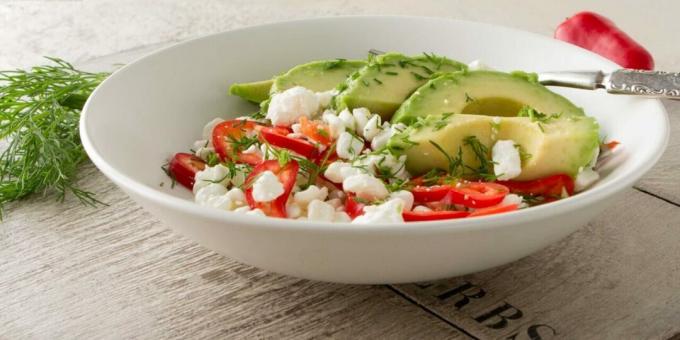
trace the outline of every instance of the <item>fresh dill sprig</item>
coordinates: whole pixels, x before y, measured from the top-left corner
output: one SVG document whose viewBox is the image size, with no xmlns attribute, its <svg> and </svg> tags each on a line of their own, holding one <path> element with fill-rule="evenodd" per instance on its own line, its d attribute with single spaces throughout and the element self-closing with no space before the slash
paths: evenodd
<svg viewBox="0 0 680 340">
<path fill-rule="evenodd" d="M 448 163 L 448 172 L 451 176 L 458 177 L 462 175 L 462 171 L 464 166 L 463 161 L 462 148 L 459 148 L 456 156 L 454 157 L 447 152 L 437 143 L 431 140 L 429 142 L 441 153 L 443 154 L 446 159 Z"/>
<path fill-rule="evenodd" d="M 347 59 L 339 58 L 331 61 L 325 62 L 323 66 L 324 70 L 329 70 L 339 68 L 343 66 L 345 64 L 346 60 Z"/>
<path fill-rule="evenodd" d="M 434 65 L 437 70 L 439 70 L 445 60 L 445 58 L 437 55 L 433 53 L 429 53 L 424 52 L 423 54 L 427 59 L 429 61 Z"/>
<path fill-rule="evenodd" d="M 526 151 L 524 147 L 521 145 L 516 143 L 514 146 L 518 151 L 520 155 L 520 158 L 521 162 L 525 162 L 533 157 L 532 156 L 532 155 Z"/>
<path fill-rule="evenodd" d="M 468 136 L 463 139 L 464 145 L 469 146 L 479 163 L 479 167 L 475 168 L 466 166 L 471 170 L 479 177 L 488 181 L 495 180 L 496 177 L 494 173 L 493 162 L 491 158 L 490 152 L 487 146 L 480 142 L 476 136 Z"/>
<path fill-rule="evenodd" d="M 415 72 L 411 71 L 411 73 L 415 78 L 416 80 L 421 81 L 429 79 L 428 77 L 421 75 Z"/>
<path fill-rule="evenodd" d="M 553 120 L 557 119 L 561 117 L 561 113 L 559 114 L 547 115 L 549 114 L 542 113 L 529 106 L 525 106 L 520 109 L 517 115 L 519 117 L 528 117 L 532 122 L 536 122 L 540 130 L 544 133 L 544 124 L 550 123 Z"/>
<path fill-rule="evenodd" d="M 36 192 L 50 193 L 55 192 L 59 201 L 63 201 L 67 193 L 71 193 L 83 203 L 93 206 L 101 202 L 96 199 L 93 193 L 78 188 L 74 182 L 79 164 L 87 158 L 80 141 L 78 125 L 82 107 L 91 93 L 109 74 L 84 72 L 76 69 L 69 63 L 57 58 L 47 58 L 51 64 L 33 67 L 29 70 L 18 70 L 0 71 L 0 140 L 6 140 L 7 145 L 0 154 L 0 219 L 4 204 L 18 200 Z"/>
</svg>

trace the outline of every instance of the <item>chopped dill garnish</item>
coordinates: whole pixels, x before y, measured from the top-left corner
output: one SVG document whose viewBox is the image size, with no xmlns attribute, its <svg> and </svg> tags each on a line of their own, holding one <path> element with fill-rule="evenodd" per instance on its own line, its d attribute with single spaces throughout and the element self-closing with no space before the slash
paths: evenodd
<svg viewBox="0 0 680 340">
<path fill-rule="evenodd" d="M 439 70 L 443 64 L 443 63 L 445 59 L 444 57 L 438 56 L 433 53 L 429 53 L 424 52 L 423 54 L 427 59 L 429 61 L 433 64 L 434 64 L 436 69 Z"/>
<path fill-rule="evenodd" d="M 525 150 L 520 144 L 514 144 L 514 146 L 518 151 L 520 155 L 521 162 L 524 162 L 528 160 L 533 156 Z"/>
<path fill-rule="evenodd" d="M 161 170 L 171 179 L 171 189 L 174 189 L 175 186 L 177 182 L 176 183 L 176 179 L 174 175 L 169 169 L 169 163 L 166 162 L 165 164 L 161 166 Z"/>
<path fill-rule="evenodd" d="M 435 73 L 435 72 L 431 70 L 431 69 L 424 65 L 420 65 L 420 69 L 421 68 L 429 75 L 431 75 Z"/>
<path fill-rule="evenodd" d="M 398 64 L 401 68 L 405 68 L 407 66 L 411 65 L 415 65 L 412 61 L 408 60 L 400 60 L 399 59 Z"/>
<path fill-rule="evenodd" d="M 277 157 L 278 162 L 281 167 L 285 167 L 290 161 L 291 159 L 291 155 L 289 151 L 285 149 L 281 149 L 278 154 Z"/>
<path fill-rule="evenodd" d="M 434 131 L 438 131 L 442 129 L 448 125 L 448 121 L 444 119 L 441 119 L 436 122 L 435 121 L 434 127 Z"/>
<path fill-rule="evenodd" d="M 416 79 L 420 81 L 429 79 L 429 78 L 415 72 L 411 71 L 411 73 Z"/>
<path fill-rule="evenodd" d="M 329 138 L 330 137 L 328 133 L 325 129 L 322 128 L 318 128 L 316 133 L 325 138 Z"/>
<path fill-rule="evenodd" d="M 520 109 L 517 115 L 519 117 L 528 117 L 532 122 L 536 122 L 539 128 L 543 132 L 545 132 L 543 125 L 549 123 L 553 120 L 561 118 L 561 113 L 552 115 L 545 114 L 540 112 L 529 106 L 525 106 Z"/>
<path fill-rule="evenodd" d="M 326 70 L 329 70 L 339 68 L 343 66 L 347 59 L 339 58 L 338 59 L 331 61 L 326 62 L 323 67 L 325 71 Z"/>
<path fill-rule="evenodd" d="M 479 163 L 479 167 L 477 169 L 467 166 L 467 167 L 474 172 L 480 177 L 486 179 L 486 180 L 495 179 L 493 167 L 493 161 L 491 160 L 490 153 L 488 147 L 481 143 L 476 136 L 468 136 L 463 139 L 464 145 L 469 146 Z"/>
<path fill-rule="evenodd" d="M 343 83 L 338 84 L 335 89 L 339 92 L 341 92 L 348 88 L 348 84 L 345 82 L 341 82 Z"/>
<path fill-rule="evenodd" d="M 219 158 L 215 152 L 209 152 L 206 157 L 206 164 L 211 167 L 216 165 L 220 163 L 220 159 Z"/>
<path fill-rule="evenodd" d="M 475 99 L 472 97 L 466 92 L 465 93 L 465 102 L 468 103 L 473 102 Z"/>
<path fill-rule="evenodd" d="M 390 71 L 386 71 L 385 74 L 393 76 L 395 76 L 399 74 L 398 72 Z"/>
<path fill-rule="evenodd" d="M 437 143 L 431 140 L 429 142 L 441 153 L 443 154 L 446 159 L 448 163 L 448 173 L 452 176 L 458 176 L 462 175 L 463 164 L 462 153 L 462 148 L 459 148 L 456 157 L 453 157 L 448 153 Z"/>
<path fill-rule="evenodd" d="M 376 78 L 373 78 L 373 79 L 377 84 L 382 85 L 383 83 L 383 82 Z"/>
<path fill-rule="evenodd" d="M 364 79 L 361 80 L 361 81 L 364 86 L 368 87 L 369 85 L 369 83 Z"/>
</svg>

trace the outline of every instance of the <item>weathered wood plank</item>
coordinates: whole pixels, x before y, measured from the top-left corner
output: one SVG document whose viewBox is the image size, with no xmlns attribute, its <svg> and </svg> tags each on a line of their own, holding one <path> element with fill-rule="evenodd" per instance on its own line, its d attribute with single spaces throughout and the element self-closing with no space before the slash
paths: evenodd
<svg viewBox="0 0 680 340">
<path fill-rule="evenodd" d="M 641 192 L 631 190 L 612 207 L 590 224 L 564 240 L 540 252 L 511 264 L 472 275 L 424 284 L 399 285 L 395 288 L 431 309 L 439 315 L 461 326 L 473 335 L 482 338 L 512 338 L 513 334 L 520 333 L 513 339 L 528 339 L 530 326 L 543 339 L 559 338 L 572 339 L 664 339 L 680 332 L 680 269 L 678 263 L 678 245 L 680 241 L 680 209 Z M 491 311 L 499 307 L 506 308 L 500 314 L 508 318 L 505 322 Z"/>
<path fill-rule="evenodd" d="M 98 197 L 112 205 L 95 209 L 84 207 L 71 200 L 62 205 L 54 204 L 51 198 L 30 199 L 12 207 L 0 230 L 0 339 L 32 338 L 41 339 L 52 338 L 311 338 L 324 337 L 347 338 L 443 338 L 460 339 L 467 338 L 445 323 L 403 299 L 386 287 L 341 285 L 313 282 L 274 274 L 236 263 L 171 232 L 151 217 L 109 182 L 89 164 L 82 175 L 84 187 L 99 193 Z"/>
<path fill-rule="evenodd" d="M 668 112 L 671 126 L 671 133 L 668 147 L 662 158 L 659 162 L 636 186 L 643 190 L 657 195 L 680 206 L 680 101 L 675 101 L 665 100 L 664 104 Z M 653 133 L 652 131 L 647 133 Z"/>
</svg>

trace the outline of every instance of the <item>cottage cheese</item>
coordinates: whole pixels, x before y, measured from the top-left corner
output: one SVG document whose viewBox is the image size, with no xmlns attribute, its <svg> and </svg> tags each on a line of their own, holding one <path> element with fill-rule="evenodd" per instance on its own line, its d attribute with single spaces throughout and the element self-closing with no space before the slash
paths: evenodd
<svg viewBox="0 0 680 340">
<path fill-rule="evenodd" d="M 257 202 L 268 202 L 273 200 L 281 196 L 284 192 L 284 188 L 282 184 L 274 173 L 270 171 L 264 171 L 258 177 L 253 184 L 253 192 L 252 190 L 253 199 Z"/>
<path fill-rule="evenodd" d="M 266 116 L 267 119 L 271 120 L 272 124 L 276 126 L 290 126 L 298 121 L 301 116 L 311 117 L 319 111 L 320 104 L 319 99 L 315 93 L 303 87 L 297 86 L 273 95 L 269 104 Z"/>
<path fill-rule="evenodd" d="M 364 207 L 364 214 L 355 218 L 351 223 L 355 224 L 390 223 L 399 223 L 404 222 L 402 214 L 404 209 L 404 202 L 400 199 L 392 199 L 382 204 L 373 206 L 368 206 Z"/>
<path fill-rule="evenodd" d="M 499 180 L 509 180 L 518 176 L 521 174 L 521 160 L 519 152 L 515 146 L 515 143 L 511 140 L 499 140 L 494 145 L 492 149 L 492 159 L 494 163 L 494 172 Z"/>
<path fill-rule="evenodd" d="M 336 149 L 337 154 L 340 158 L 347 159 L 352 159 L 358 156 L 363 149 L 364 145 L 364 141 L 357 137 L 347 132 L 342 132 L 337 140 Z"/>
<path fill-rule="evenodd" d="M 369 200 L 384 199 L 390 194 L 384 183 L 380 179 L 368 174 L 358 174 L 346 178 L 343 182 L 343 190 L 350 192 L 355 193 L 357 197 Z"/>
</svg>

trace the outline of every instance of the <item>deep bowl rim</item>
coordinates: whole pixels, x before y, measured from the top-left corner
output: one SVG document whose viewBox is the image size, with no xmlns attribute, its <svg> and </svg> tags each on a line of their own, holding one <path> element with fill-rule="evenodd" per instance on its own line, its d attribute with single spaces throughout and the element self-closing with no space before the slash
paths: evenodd
<svg viewBox="0 0 680 340">
<path fill-rule="evenodd" d="M 423 20 L 455 22 L 465 25 L 476 25 L 499 30 L 504 30 L 513 34 L 528 35 L 566 45 L 576 53 L 587 54 L 609 65 L 612 69 L 620 67 L 602 57 L 584 49 L 534 33 L 498 25 L 472 21 L 433 17 L 411 16 L 388 16 L 354 15 L 292 20 L 238 28 L 191 39 L 158 49 L 139 58 L 117 70 L 97 87 L 88 99 L 83 108 L 79 124 L 81 140 L 85 150 L 92 161 L 107 177 L 124 189 L 160 205 L 189 214 L 202 216 L 210 219 L 228 223 L 238 218 L 238 224 L 265 229 L 282 229 L 311 232 L 358 233 L 381 233 L 395 231 L 402 233 L 461 232 L 497 228 L 547 218 L 551 216 L 570 212 L 605 199 L 629 187 L 656 164 L 661 157 L 668 143 L 670 131 L 669 119 L 665 108 L 658 99 L 638 99 L 652 101 L 665 118 L 663 126 L 662 137 L 655 146 L 656 150 L 639 166 L 631 170 L 631 175 L 587 190 L 571 197 L 548 204 L 497 215 L 490 215 L 467 219 L 401 223 L 378 223 L 367 225 L 358 225 L 347 223 L 319 222 L 257 217 L 243 214 L 204 207 L 197 204 L 150 187 L 125 174 L 108 163 L 105 158 L 94 145 L 93 140 L 89 133 L 88 124 L 92 104 L 111 82 L 115 82 L 119 76 L 137 64 L 162 53 L 204 40 L 227 34 L 238 34 L 245 31 L 310 22 L 389 19 L 398 20 Z"/>
</svg>

